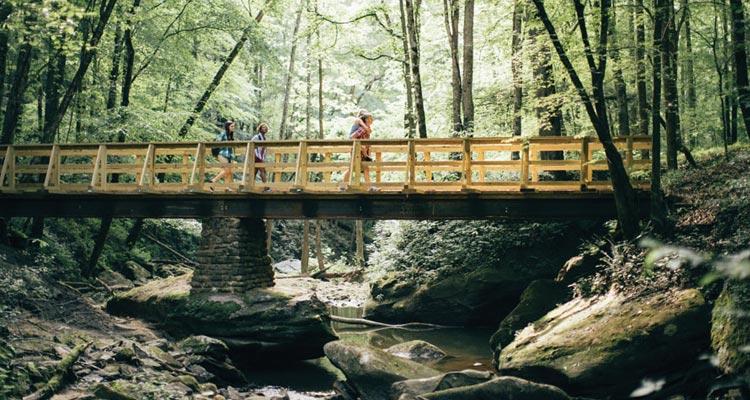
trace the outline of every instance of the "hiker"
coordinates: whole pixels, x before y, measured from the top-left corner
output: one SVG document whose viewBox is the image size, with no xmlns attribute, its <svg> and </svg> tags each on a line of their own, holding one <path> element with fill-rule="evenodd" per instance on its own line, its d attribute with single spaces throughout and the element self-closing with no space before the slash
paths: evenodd
<svg viewBox="0 0 750 400">
<path fill-rule="evenodd" d="M 251 140 L 254 142 L 259 142 L 266 141 L 266 135 L 269 129 L 267 123 L 261 123 L 257 128 L 257 134 L 253 136 Z M 255 163 L 265 163 L 266 153 L 266 148 L 257 144 L 256 143 L 254 153 Z M 267 177 L 265 168 L 256 168 L 256 172 L 253 177 L 253 180 L 259 174 L 262 182 L 266 182 Z"/>
<path fill-rule="evenodd" d="M 212 149 L 212 154 L 214 154 L 223 165 L 222 171 L 211 180 L 211 183 L 216 183 L 224 177 L 226 183 L 233 183 L 233 175 L 231 163 L 234 158 L 233 149 L 230 147 L 222 147 L 224 148 Z M 235 122 L 230 120 L 224 123 L 224 131 L 218 135 L 217 140 L 220 141 L 234 141 Z M 210 190 L 214 190 L 213 186 L 210 186 Z"/>
<path fill-rule="evenodd" d="M 365 111 L 361 111 L 354 123 L 350 132 L 350 139 L 359 140 L 368 140 L 372 131 L 372 125 L 374 121 L 373 115 Z M 371 162 L 370 149 L 369 145 L 361 145 L 361 158 L 362 162 Z M 340 189 L 345 190 L 348 183 L 351 171 L 347 171 L 344 176 Z M 365 180 L 368 185 L 370 184 L 369 168 L 363 165 L 362 170 Z M 369 190 L 374 191 L 379 189 L 375 187 L 371 187 Z"/>
</svg>

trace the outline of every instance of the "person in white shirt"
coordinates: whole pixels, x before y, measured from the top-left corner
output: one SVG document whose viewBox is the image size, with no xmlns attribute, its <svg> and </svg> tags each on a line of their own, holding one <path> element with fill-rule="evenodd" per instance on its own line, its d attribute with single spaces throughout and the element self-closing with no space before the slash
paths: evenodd
<svg viewBox="0 0 750 400">
<path fill-rule="evenodd" d="M 251 140 L 254 142 L 259 142 L 266 141 L 266 135 L 269 129 L 267 123 L 260 123 L 257 129 L 257 134 L 253 136 Z M 256 143 L 254 153 L 255 163 L 265 163 L 266 153 L 266 147 L 260 146 Z M 265 168 L 256 168 L 256 175 L 259 174 L 262 182 L 266 182 L 266 172 Z"/>
</svg>

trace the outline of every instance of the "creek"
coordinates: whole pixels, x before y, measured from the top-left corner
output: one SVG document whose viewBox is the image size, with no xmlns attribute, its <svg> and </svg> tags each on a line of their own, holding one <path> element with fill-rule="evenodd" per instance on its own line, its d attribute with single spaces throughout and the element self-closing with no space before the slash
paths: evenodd
<svg viewBox="0 0 750 400">
<path fill-rule="evenodd" d="M 490 370 L 492 354 L 488 342 L 494 331 L 491 327 L 474 327 L 421 330 L 412 330 L 364 327 L 334 322 L 333 327 L 337 334 L 342 340 L 354 343 L 365 344 L 384 349 L 396 344 L 417 339 L 426 341 L 440 348 L 447 353 L 448 357 L 428 366 L 441 371 L 447 372 L 465 369 Z M 275 395 L 286 389 L 291 400 L 317 399 L 330 394 L 335 381 L 344 379 L 344 375 L 324 357 L 316 359 L 291 363 L 277 364 L 269 363 L 246 368 L 244 371 L 255 388 L 260 388 L 265 395 Z M 362 318 L 363 307 L 330 307 L 332 315 L 353 318 Z"/>
</svg>

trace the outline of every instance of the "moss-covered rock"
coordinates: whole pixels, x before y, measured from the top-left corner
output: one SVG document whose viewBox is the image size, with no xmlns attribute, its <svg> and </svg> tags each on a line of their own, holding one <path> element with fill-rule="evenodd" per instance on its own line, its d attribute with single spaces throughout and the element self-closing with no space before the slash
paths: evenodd
<svg viewBox="0 0 750 400">
<path fill-rule="evenodd" d="M 509 399 L 538 400 L 570 400 L 570 398 L 565 392 L 560 389 L 550 385 L 536 383 L 513 377 L 500 377 L 483 383 L 469 386 L 465 386 L 438 391 L 420 396 L 421 399 L 432 400 L 486 400 Z"/>
<path fill-rule="evenodd" d="M 712 347 L 718 358 L 719 366 L 725 373 L 744 376 L 750 381 L 750 281 L 728 281 L 713 308 L 711 335 Z"/>
<path fill-rule="evenodd" d="M 393 261 L 402 271 L 389 273 L 372 285 L 370 300 L 366 303 L 365 318 L 390 322 L 426 322 L 450 325 L 495 325 L 515 307 L 524 289 L 534 280 L 554 278 L 565 261 L 575 254 L 583 232 L 592 229 L 578 227 L 571 224 L 535 224 L 455 223 L 441 221 L 441 224 L 429 224 L 414 228 L 417 232 L 405 232 L 409 239 L 398 245 L 402 250 L 392 255 Z M 550 251 L 550 243 L 554 243 L 555 251 Z"/>
<path fill-rule="evenodd" d="M 689 289 L 636 298 L 629 298 L 613 294 L 587 299 L 578 298 L 558 307 L 533 324 L 518 332 L 513 342 L 503 348 L 496 361 L 501 373 L 559 386 L 574 394 L 595 396 L 608 395 L 629 395 L 640 383 L 642 378 L 660 376 L 681 370 L 695 364 L 700 354 L 709 348 L 709 311 L 699 290 Z"/>
<path fill-rule="evenodd" d="M 487 371 L 464 370 L 451 372 L 428 378 L 406 380 L 394 383 L 391 387 L 391 399 L 405 400 L 412 399 L 419 395 L 455 388 L 474 385 L 491 380 L 494 376 L 491 372 Z"/>
<path fill-rule="evenodd" d="M 447 355 L 444 351 L 436 346 L 422 340 L 414 340 L 393 345 L 385 350 L 385 351 L 396 356 L 414 361 L 423 363 L 436 362 L 446 357 Z"/>
<path fill-rule="evenodd" d="M 524 291 L 517 306 L 502 321 L 498 329 L 490 340 L 490 345 L 494 352 L 499 352 L 502 348 L 513 340 L 516 331 L 521 329 L 542 317 L 548 312 L 555 308 L 559 304 L 565 302 L 569 299 L 570 292 L 564 284 L 550 280 L 538 280 L 531 283 L 528 288 Z"/>
<path fill-rule="evenodd" d="M 362 400 L 388 400 L 391 385 L 396 382 L 409 379 L 426 378 L 439 375 L 439 372 L 415 362 L 400 358 L 373 347 L 349 344 L 339 341 L 335 341 L 325 345 L 325 354 L 332 363 L 343 372 L 347 379 L 347 383 L 355 390 Z"/>
<path fill-rule="evenodd" d="M 246 361 L 266 356 L 288 359 L 308 359 L 322 356 L 322 345 L 336 338 L 331 328 L 328 314 L 324 304 L 317 299 L 307 285 L 296 285 L 293 279 L 284 280 L 274 287 L 250 290 L 242 295 L 226 294 L 191 293 L 190 274 L 156 281 L 116 296 L 108 302 L 107 309 L 110 313 L 141 318 L 153 322 L 163 329 L 178 337 L 204 335 L 221 340 L 229 347 L 235 360 Z"/>
</svg>

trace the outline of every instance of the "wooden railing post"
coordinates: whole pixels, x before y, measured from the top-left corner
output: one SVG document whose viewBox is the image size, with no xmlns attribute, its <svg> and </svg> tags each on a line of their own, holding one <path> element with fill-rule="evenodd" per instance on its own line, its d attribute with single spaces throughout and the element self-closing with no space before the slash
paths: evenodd
<svg viewBox="0 0 750 400">
<path fill-rule="evenodd" d="M 199 143 L 196 148 L 196 150 L 193 162 L 192 168 L 190 173 L 188 186 L 189 190 L 197 190 L 202 189 L 204 178 L 204 169 L 203 167 L 205 159 L 205 147 L 204 143 Z"/>
<path fill-rule="evenodd" d="M 333 172 L 329 171 L 328 172 L 324 172 L 323 177 L 323 182 L 331 182 L 332 178 L 332 173 Z M 324 162 L 329 164 L 332 160 L 332 153 L 328 152 L 325 153 Z"/>
<path fill-rule="evenodd" d="M 632 135 L 628 135 L 626 139 L 626 170 L 630 176 L 632 171 L 633 163 L 633 139 Z"/>
<path fill-rule="evenodd" d="M 588 177 L 589 169 L 589 137 L 583 137 L 581 140 L 580 165 L 580 184 L 581 190 L 586 190 L 589 183 Z"/>
<path fill-rule="evenodd" d="M 154 144 L 149 144 L 146 155 L 144 159 L 143 165 L 141 169 L 141 173 L 140 178 L 138 184 L 138 191 L 142 191 L 148 180 L 149 187 L 153 182 L 153 166 L 155 155 L 155 148 Z"/>
<path fill-rule="evenodd" d="M 382 161 L 382 152 L 376 152 L 375 155 L 375 159 L 377 164 L 376 167 L 376 173 L 375 180 L 378 185 L 382 182 L 382 167 L 380 164 Z"/>
<path fill-rule="evenodd" d="M 240 190 L 245 190 L 252 189 L 255 184 L 255 145 L 253 142 L 249 142 L 246 147 L 245 153 L 245 157 L 243 165 L 242 181 L 240 185 Z"/>
<path fill-rule="evenodd" d="M 307 168 L 308 159 L 307 148 L 307 142 L 304 140 L 300 141 L 297 158 L 297 163 L 295 171 L 295 189 L 300 190 L 304 190 L 307 184 L 308 179 Z"/>
<path fill-rule="evenodd" d="M 282 171 L 278 171 L 273 173 L 273 183 L 277 183 L 281 181 L 282 175 Z M 282 156 L 280 153 L 276 153 L 275 155 L 274 153 L 274 163 L 278 165 L 282 162 Z"/>
<path fill-rule="evenodd" d="M 361 153 L 361 141 L 354 139 L 352 147 L 352 155 L 350 163 L 349 187 L 356 188 L 360 187 L 361 175 L 361 164 L 362 160 Z"/>
<path fill-rule="evenodd" d="M 8 181 L 7 186 L 11 191 L 15 189 L 15 151 L 13 146 L 9 145 L 6 150 L 3 163 L 2 170 L 0 170 L 0 188 L 6 186 L 5 181 L 7 177 Z"/>
<path fill-rule="evenodd" d="M 407 188 L 411 189 L 415 188 L 416 184 L 416 158 L 415 143 L 414 139 L 409 139 L 407 149 L 408 149 L 407 160 Z"/>
<path fill-rule="evenodd" d="M 430 151 L 426 151 L 424 152 L 424 156 L 425 168 L 424 166 L 425 177 L 426 181 L 431 182 L 432 182 L 432 169 L 429 165 L 429 164 L 431 160 L 431 155 Z"/>
<path fill-rule="evenodd" d="M 479 182 L 485 182 L 486 178 L 485 177 L 486 173 L 486 169 L 484 166 L 480 166 L 479 169 Z M 486 156 L 485 151 L 482 151 L 478 152 L 478 161 L 485 161 Z"/>
<path fill-rule="evenodd" d="M 90 183 L 89 187 L 89 191 L 93 191 L 96 187 L 98 182 L 102 190 L 106 190 L 106 157 L 107 159 L 106 150 L 106 145 L 100 145 L 98 149 L 96 158 L 94 162 L 92 177 Z"/>
<path fill-rule="evenodd" d="M 47 170 L 45 177 L 44 185 L 43 186 L 45 190 L 49 190 L 52 186 L 56 187 L 59 186 L 59 177 L 60 149 L 59 145 L 55 144 L 52 147 Z"/>
<path fill-rule="evenodd" d="M 528 143 L 523 143 L 521 151 L 521 161 L 520 182 L 521 190 L 524 190 L 528 189 L 529 179 L 529 156 L 530 152 Z"/>
<path fill-rule="evenodd" d="M 470 139 L 467 138 L 463 139 L 463 144 L 462 159 L 463 157 L 462 170 L 463 178 L 462 189 L 468 189 L 472 184 L 472 160 L 471 144 Z"/>
</svg>

